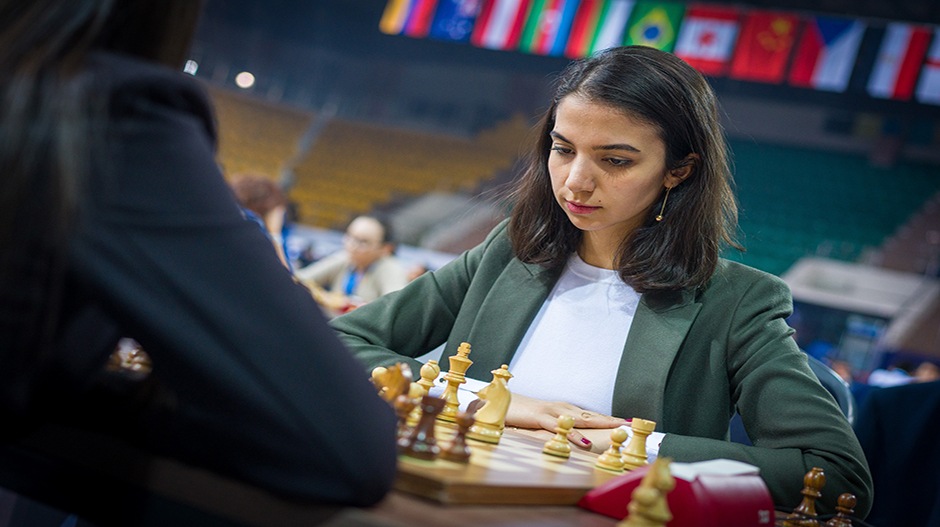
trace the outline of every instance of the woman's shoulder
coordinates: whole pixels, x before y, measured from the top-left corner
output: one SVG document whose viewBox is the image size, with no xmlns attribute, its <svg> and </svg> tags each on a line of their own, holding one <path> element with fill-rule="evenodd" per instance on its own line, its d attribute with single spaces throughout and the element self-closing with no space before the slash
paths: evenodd
<svg viewBox="0 0 940 527">
<path fill-rule="evenodd" d="M 704 289 L 711 292 L 723 291 L 735 293 L 742 293 L 756 286 L 789 292 L 789 286 L 779 277 L 761 270 L 736 262 L 722 258 L 718 263 L 715 271 Z"/>
<path fill-rule="evenodd" d="M 88 54 L 86 61 L 86 71 L 90 76 L 95 91 L 107 97 L 109 112 L 113 115 L 152 111 L 159 107 L 197 115 L 204 121 L 210 132 L 214 137 L 214 118 L 207 92 L 199 82 L 191 76 L 163 65 L 121 54 L 99 51 Z"/>
</svg>

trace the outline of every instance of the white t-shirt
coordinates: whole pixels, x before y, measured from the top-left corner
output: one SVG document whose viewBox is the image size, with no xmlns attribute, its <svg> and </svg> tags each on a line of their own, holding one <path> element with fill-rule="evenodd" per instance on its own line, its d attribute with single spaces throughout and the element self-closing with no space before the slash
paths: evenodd
<svg viewBox="0 0 940 527">
<path fill-rule="evenodd" d="M 576 253 L 569 259 L 561 276 L 530 325 L 508 367 L 514 376 L 510 383 L 511 392 L 545 400 L 565 401 L 585 409 L 609 415 L 618 368 L 625 343 L 640 297 L 634 290 L 620 279 L 617 271 L 587 265 Z"/>
</svg>

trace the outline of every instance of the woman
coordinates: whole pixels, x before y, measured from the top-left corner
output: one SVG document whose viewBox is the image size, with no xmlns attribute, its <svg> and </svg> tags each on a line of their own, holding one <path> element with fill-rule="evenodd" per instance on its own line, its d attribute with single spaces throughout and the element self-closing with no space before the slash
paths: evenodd
<svg viewBox="0 0 940 527">
<path fill-rule="evenodd" d="M 35 0 L 0 3 L 0 167 L 4 179 L 0 199 L 0 416 L 0 441 L 25 433 L 29 428 L 80 411 L 95 421 L 114 422 L 122 417 L 82 404 L 119 339 L 125 335 L 138 341 L 153 360 L 152 378 L 161 386 L 161 405 L 145 407 L 123 431 L 139 444 L 291 497 L 319 501 L 356 504 L 374 504 L 389 488 L 395 473 L 394 414 L 377 396 L 354 358 L 338 342 L 307 291 L 293 281 L 255 225 L 243 219 L 214 161 L 215 129 L 206 94 L 199 84 L 179 71 L 197 20 L 200 3 L 187 0 Z"/>
<path fill-rule="evenodd" d="M 864 515 L 871 503 L 870 474 L 851 429 L 833 400 L 815 379 L 784 320 L 792 309 L 787 285 L 773 276 L 719 258 L 721 243 L 730 243 L 737 216 L 715 96 L 700 74 L 671 54 L 644 47 L 626 47 L 604 52 L 566 68 L 540 127 L 537 145 L 516 190 L 513 214 L 480 245 L 439 270 L 420 277 L 407 287 L 332 322 L 358 357 L 373 367 L 421 355 L 447 341 L 444 362 L 464 340 L 472 345 L 469 377 L 489 381 L 487 372 L 509 363 L 513 395 L 507 426 L 553 429 L 558 414 L 573 414 L 579 431 L 568 437 L 577 443 L 602 442 L 624 418 L 640 417 L 657 422 L 659 453 L 686 462 L 725 457 L 758 465 L 776 503 L 792 507 L 800 502 L 804 474 L 815 465 L 824 469 L 828 480 L 823 502 L 831 511 L 840 492 L 858 495 L 857 513 Z M 756 447 L 728 442 L 728 422 L 737 409 Z"/>
</svg>

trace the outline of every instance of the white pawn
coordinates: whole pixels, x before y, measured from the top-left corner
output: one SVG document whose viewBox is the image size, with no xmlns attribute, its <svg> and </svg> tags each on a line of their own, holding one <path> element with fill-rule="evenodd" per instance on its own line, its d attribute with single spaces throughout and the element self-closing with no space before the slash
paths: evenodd
<svg viewBox="0 0 940 527">
<path fill-rule="evenodd" d="M 622 444 L 626 440 L 628 433 L 623 429 L 618 427 L 612 430 L 610 435 L 612 443 L 608 450 L 598 457 L 595 467 L 619 473 L 624 472 L 624 466 L 621 451 Z"/>
<path fill-rule="evenodd" d="M 564 458 L 570 458 L 571 448 L 567 436 L 574 424 L 574 418 L 569 415 L 560 415 L 557 422 L 556 435 L 546 443 L 543 449 L 543 453 Z"/>
</svg>

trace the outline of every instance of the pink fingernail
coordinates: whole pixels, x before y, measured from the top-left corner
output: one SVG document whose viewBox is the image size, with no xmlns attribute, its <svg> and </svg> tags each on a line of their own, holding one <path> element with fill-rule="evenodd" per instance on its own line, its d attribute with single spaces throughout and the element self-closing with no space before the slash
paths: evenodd
<svg viewBox="0 0 940 527">
<path fill-rule="evenodd" d="M 628 418 L 630 419 L 624 419 L 624 421 L 628 423 L 632 423 L 632 418 Z"/>
<path fill-rule="evenodd" d="M 588 445 L 592 444 L 591 443 L 587 438 L 582 438 L 581 440 L 583 444 Z"/>
</svg>

